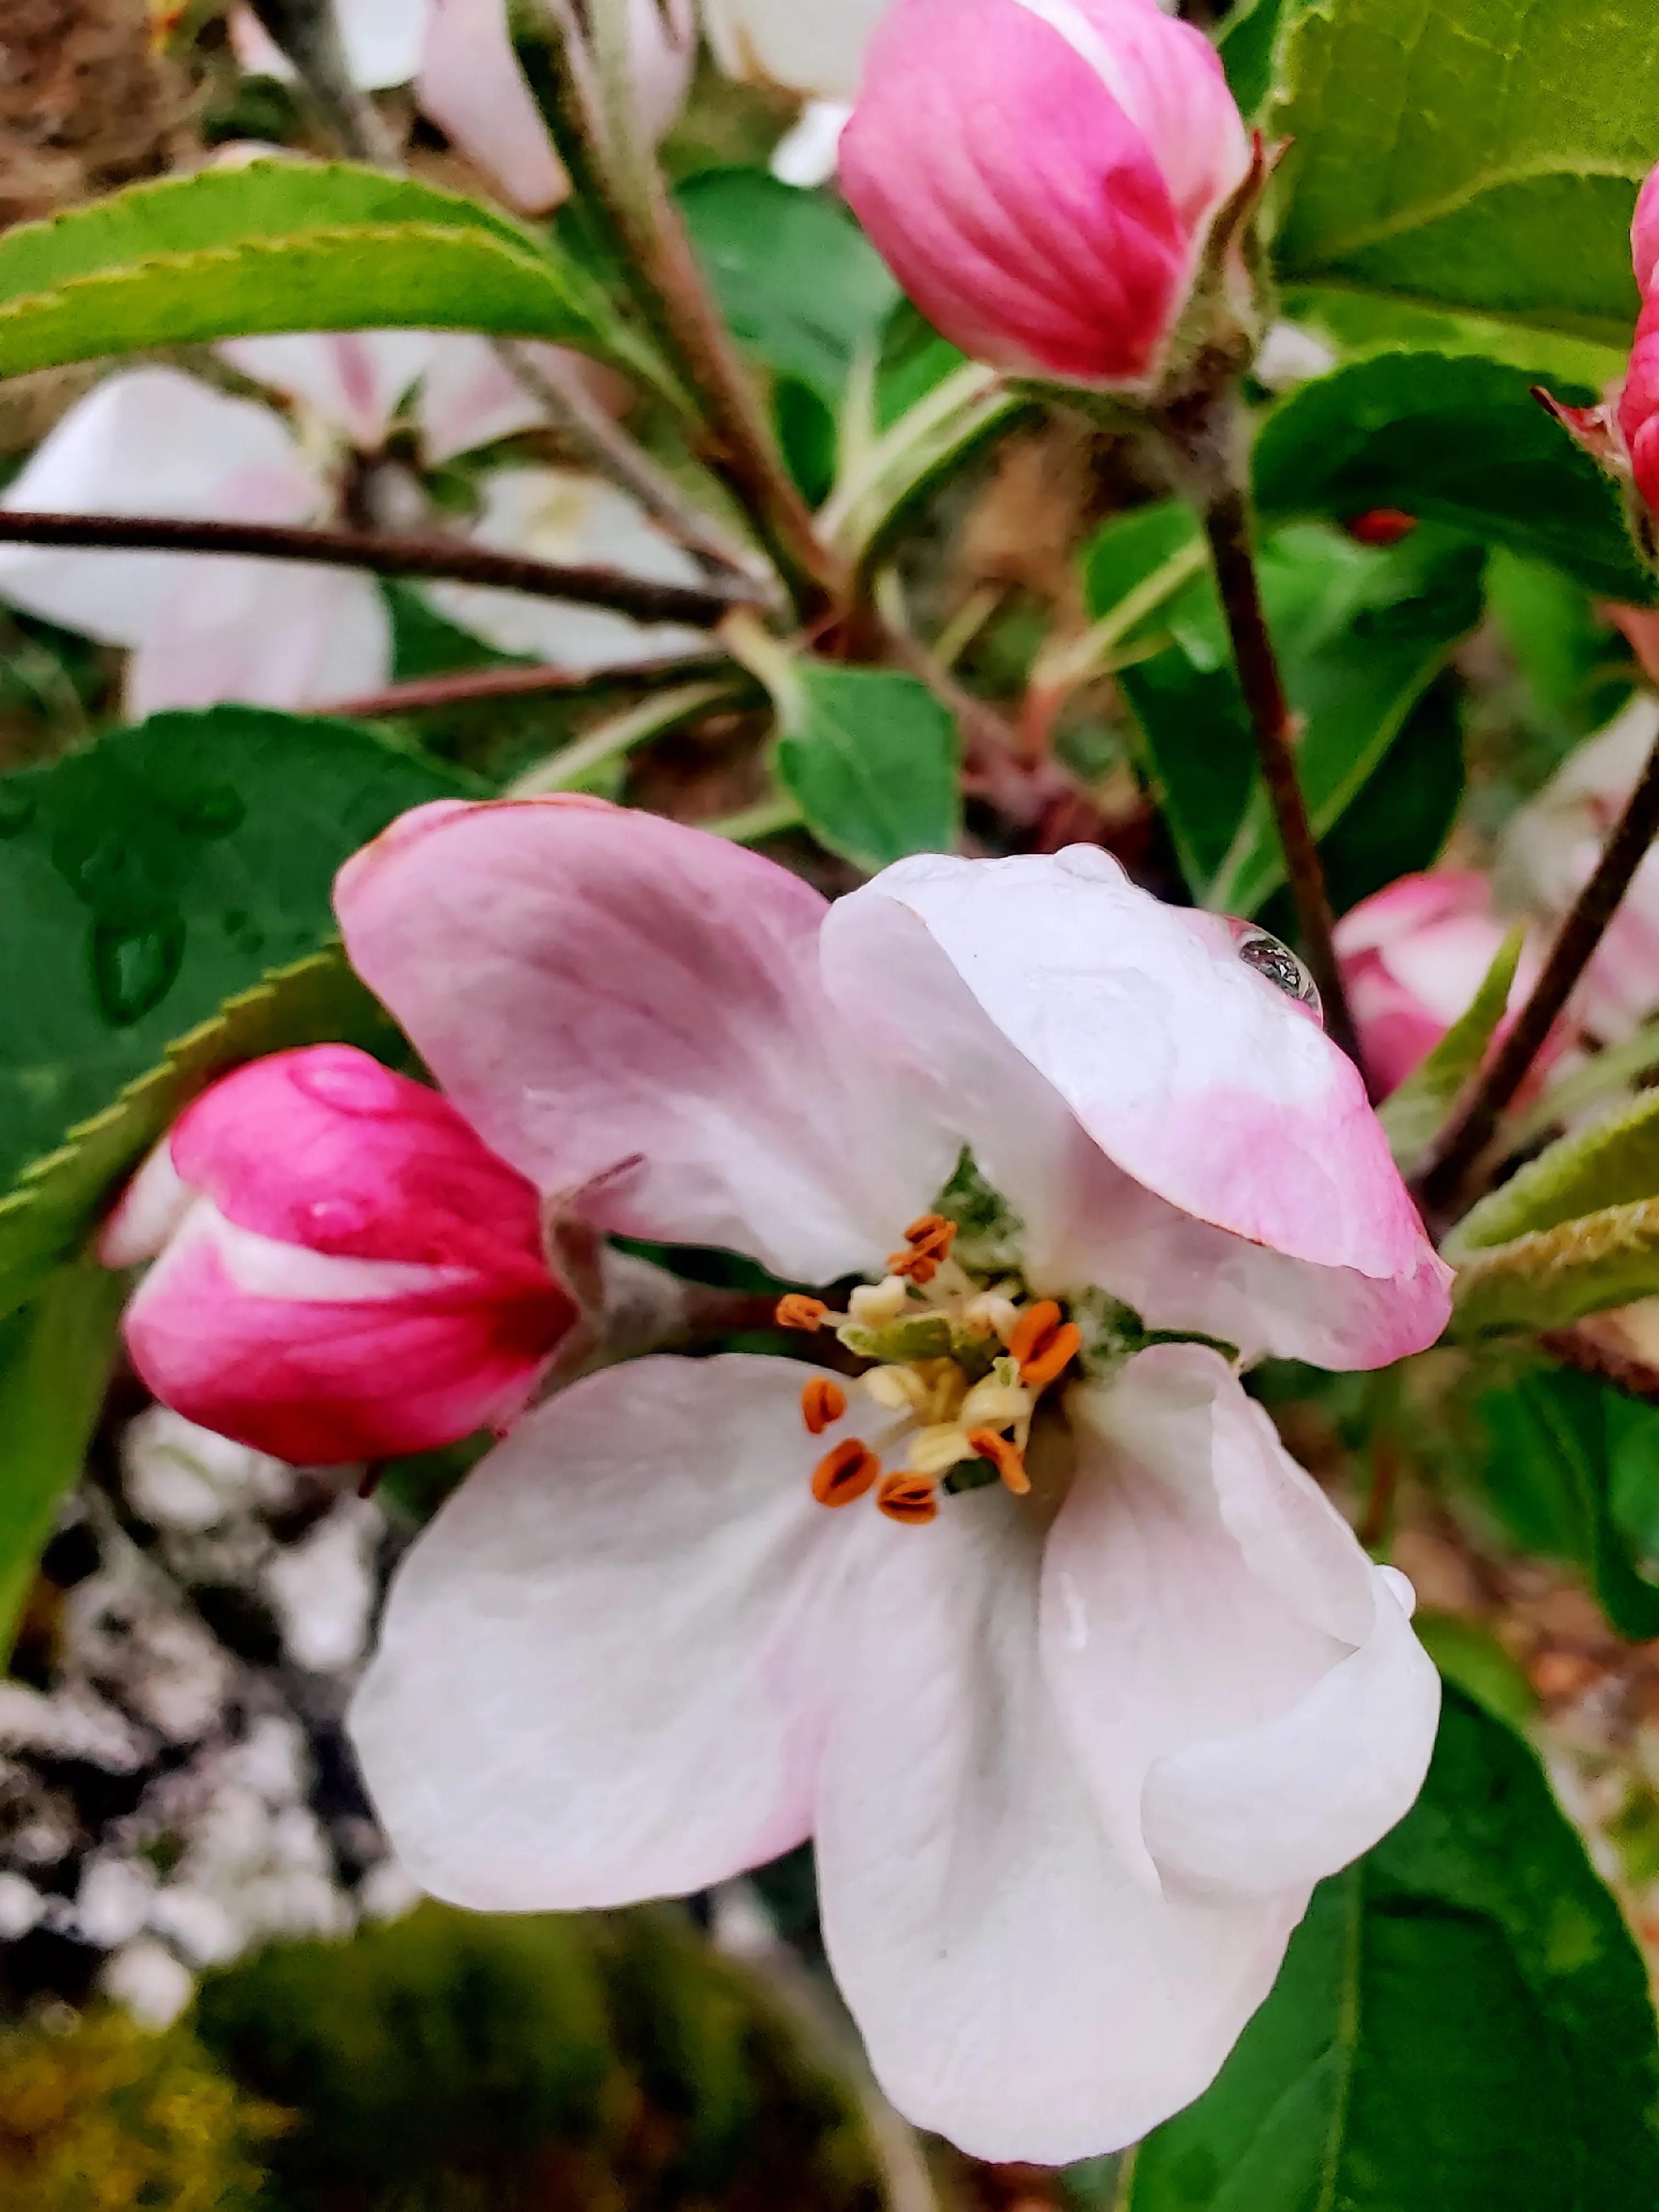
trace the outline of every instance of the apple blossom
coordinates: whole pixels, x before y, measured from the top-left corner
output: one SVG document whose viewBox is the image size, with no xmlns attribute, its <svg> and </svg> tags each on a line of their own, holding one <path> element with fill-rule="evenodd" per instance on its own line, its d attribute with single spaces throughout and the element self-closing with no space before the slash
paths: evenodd
<svg viewBox="0 0 1659 2212">
<path fill-rule="evenodd" d="M 539 1203 L 534 1188 L 488 1151 L 453 1104 L 351 1048 L 319 1045 L 260 1060 L 222 1079 L 185 1111 L 131 1185 L 101 1237 L 100 1257 L 112 1267 L 155 1261 L 126 1312 L 124 1332 L 133 1363 L 157 1399 L 192 1422 L 290 1463 L 332 1464 L 434 1448 L 519 1413 L 576 1314 L 573 1300 L 552 1278 L 542 1254 Z"/>
<path fill-rule="evenodd" d="M 168 368 L 146 368 L 112 375 L 64 416 L 0 501 L 13 508 L 304 524 L 335 520 L 347 472 L 399 498 L 399 523 L 422 515 L 425 496 L 408 471 L 380 465 L 394 427 L 406 416 L 420 463 L 429 467 L 544 424 L 545 415 L 484 339 L 465 333 L 388 329 L 347 333 L 295 333 L 227 341 L 218 350 L 231 367 L 296 404 L 293 429 L 269 409 Z M 0 599 L 130 652 L 125 702 L 130 716 L 231 699 L 286 708 L 328 706 L 382 689 L 392 673 L 392 635 L 386 608 L 373 577 L 332 569 L 212 555 L 64 550 L 0 545 Z M 491 547 L 616 565 L 666 580 L 695 581 L 700 573 L 690 555 L 659 533 L 626 495 L 568 471 L 516 468 L 483 477 L 477 536 Z M 479 591 L 454 616 L 494 642 L 572 668 L 674 654 L 696 641 L 677 628 L 644 629 L 601 611 Z M 527 349 L 550 367 L 570 362 L 557 348 Z"/>
<path fill-rule="evenodd" d="M 860 96 L 842 143 L 842 187 L 860 219 L 917 306 L 948 338 L 992 366 L 1100 388 L 1146 386 L 1157 377 L 1195 279 L 1212 219 L 1248 177 L 1251 156 L 1244 127 L 1213 48 L 1199 30 L 1163 15 L 1154 0 L 897 0 L 870 42 Z"/>
<path fill-rule="evenodd" d="M 1640 695 L 1602 732 L 1575 750 L 1548 784 L 1510 820 L 1500 843 L 1498 875 L 1511 902 L 1553 926 L 1562 921 L 1599 861 L 1607 836 L 1622 812 L 1659 735 L 1659 700 Z M 1626 1038 L 1659 1006 L 1659 848 L 1647 854 L 1606 930 L 1572 1003 L 1577 1024 L 1605 1045 Z"/>
<path fill-rule="evenodd" d="M 1433 1341 L 1448 1316 L 1448 1273 L 1429 1247 L 1351 1064 L 1325 1037 L 1298 963 L 1260 930 L 1161 906 L 1095 848 L 1002 860 L 908 860 L 831 908 L 794 875 L 694 830 L 586 800 L 428 806 L 401 820 L 342 872 L 337 903 L 350 956 L 485 1141 L 543 1191 L 580 1190 L 600 1231 L 737 1250 L 798 1285 L 777 1309 L 806 1357 L 647 1358 L 590 1376 L 520 1422 L 430 1524 L 401 1571 L 353 1722 L 366 1777 L 401 1858 L 430 1890 L 481 1910 L 583 1909 L 703 1888 L 815 1837 L 827 1948 L 881 2081 L 902 2111 L 982 2156 L 1061 2162 L 1130 2141 L 1200 2091 L 1268 1989 L 1315 1881 L 1366 1849 L 1412 1802 L 1436 1731 L 1437 1678 L 1408 1629 L 1409 1587 L 1372 1564 L 1243 1390 L 1235 1363 L 1269 1350 L 1345 1367 L 1382 1364 Z"/>
<path fill-rule="evenodd" d="M 1416 1068 L 1472 1004 L 1509 932 L 1493 908 L 1491 883 L 1477 871 L 1427 872 L 1401 878 L 1351 910 L 1337 926 L 1334 940 L 1368 1068 L 1382 1092 L 1391 1091 Z M 1512 1011 L 1526 998 L 1539 970 L 1536 955 L 1528 951 L 1518 967 L 1509 1004 Z"/>
</svg>

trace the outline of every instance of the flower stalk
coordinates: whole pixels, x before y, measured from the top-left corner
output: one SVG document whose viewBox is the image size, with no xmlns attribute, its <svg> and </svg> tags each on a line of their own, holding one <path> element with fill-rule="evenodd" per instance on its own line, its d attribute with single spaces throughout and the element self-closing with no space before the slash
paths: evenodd
<svg viewBox="0 0 1659 2212">
<path fill-rule="evenodd" d="M 1463 1109 L 1443 1135 L 1421 1181 L 1420 1195 L 1430 1213 L 1449 1214 L 1462 1197 L 1471 1171 L 1492 1139 L 1503 1113 L 1517 1094 L 1557 1021 L 1582 979 L 1659 830 L 1659 745 L 1656 745 L 1593 873 L 1562 925 L 1537 983 Z"/>
</svg>

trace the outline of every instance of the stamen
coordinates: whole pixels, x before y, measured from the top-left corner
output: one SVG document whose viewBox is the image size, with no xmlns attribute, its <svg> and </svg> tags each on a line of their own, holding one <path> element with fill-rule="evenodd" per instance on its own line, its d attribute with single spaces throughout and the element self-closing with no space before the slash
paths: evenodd
<svg viewBox="0 0 1659 2212">
<path fill-rule="evenodd" d="M 851 1504 L 868 1492 L 881 1474 L 881 1462 L 860 1439 L 848 1438 L 833 1449 L 818 1464 L 811 1480 L 813 1497 L 822 1505 L 836 1509 Z"/>
<path fill-rule="evenodd" d="M 906 1249 L 890 1255 L 888 1263 L 892 1273 L 924 1286 L 932 1281 L 950 1254 L 957 1235 L 957 1225 L 939 1214 L 925 1215 L 911 1224 L 905 1232 Z"/>
<path fill-rule="evenodd" d="M 775 1323 L 781 1328 L 808 1333 L 816 1333 L 823 1324 L 830 1310 L 823 1302 L 815 1297 L 799 1293 L 788 1293 L 780 1299 L 775 1312 Z"/>
<path fill-rule="evenodd" d="M 936 1519 L 939 1510 L 936 1485 L 933 1479 L 913 1474 L 891 1474 L 883 1478 L 878 1497 L 878 1510 L 885 1516 L 905 1525 L 924 1525 Z"/>
<path fill-rule="evenodd" d="M 890 1274 L 878 1285 L 859 1285 L 852 1290 L 848 1300 L 848 1316 L 854 1322 L 864 1328 L 880 1328 L 902 1317 L 908 1301 L 908 1284 L 902 1277 Z"/>
<path fill-rule="evenodd" d="M 906 1455 L 908 1467 L 913 1474 L 930 1478 L 941 1475 L 969 1455 L 963 1429 L 957 1423 L 929 1425 L 915 1431 L 910 1438 Z"/>
<path fill-rule="evenodd" d="M 1014 1443 L 988 1429 L 977 1428 L 969 1431 L 966 1440 L 977 1455 L 994 1465 L 1004 1485 L 1015 1495 L 1029 1494 L 1031 1486 L 1022 1453 Z"/>
<path fill-rule="evenodd" d="M 913 1368 L 892 1364 L 871 1369 L 860 1378 L 866 1393 L 886 1411 L 921 1413 L 930 1395 L 927 1384 Z"/>
<path fill-rule="evenodd" d="M 995 1291 L 985 1291 L 974 1297 L 964 1309 L 963 1320 L 969 1328 L 978 1335 L 994 1334 L 1006 1346 L 1018 1324 L 1019 1310 L 1012 1299 Z"/>
<path fill-rule="evenodd" d="M 1022 1365 L 1036 1354 L 1062 1322 L 1062 1310 L 1056 1301 L 1042 1299 L 1023 1310 L 1008 1345 L 1009 1352 Z"/>
<path fill-rule="evenodd" d="M 1040 1390 L 1054 1381 L 1077 1356 L 1082 1346 L 1082 1332 L 1077 1323 L 1066 1322 L 1054 1331 L 1035 1357 L 1022 1363 L 1021 1381 L 1031 1390 Z"/>
<path fill-rule="evenodd" d="M 846 1414 L 848 1401 L 844 1389 L 834 1378 L 820 1376 L 814 1377 L 805 1385 L 801 1396 L 801 1411 L 805 1427 L 811 1435 L 818 1436 Z"/>
</svg>

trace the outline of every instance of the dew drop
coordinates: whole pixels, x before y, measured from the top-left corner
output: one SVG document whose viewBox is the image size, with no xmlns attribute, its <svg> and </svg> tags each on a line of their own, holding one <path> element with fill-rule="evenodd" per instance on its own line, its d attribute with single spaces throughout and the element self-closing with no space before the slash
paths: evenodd
<svg viewBox="0 0 1659 2212">
<path fill-rule="evenodd" d="M 402 1099 L 397 1078 L 368 1056 L 343 1050 L 337 1054 L 314 1054 L 294 1070 L 295 1085 L 321 1102 L 346 1114 L 374 1116 L 396 1113 Z"/>
<path fill-rule="evenodd" d="M 356 1235 L 368 1226 L 374 1212 L 367 1201 L 349 1196 L 341 1195 L 312 1200 L 305 1209 L 307 1223 L 320 1242 L 332 1242 Z"/>
<path fill-rule="evenodd" d="M 138 924 L 125 924 L 101 918 L 94 924 L 91 945 L 94 991 L 101 1012 L 112 1027 L 129 1027 L 160 1005 L 178 975 L 184 954 L 185 931 L 182 916 L 176 912 Z"/>
</svg>

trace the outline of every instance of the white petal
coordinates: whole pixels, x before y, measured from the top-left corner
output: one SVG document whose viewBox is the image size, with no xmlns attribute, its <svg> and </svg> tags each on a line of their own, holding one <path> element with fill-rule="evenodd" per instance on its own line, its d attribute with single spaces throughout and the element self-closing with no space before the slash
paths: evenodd
<svg viewBox="0 0 1659 2212">
<path fill-rule="evenodd" d="M 773 174 L 781 180 L 805 190 L 827 184 L 836 174 L 842 135 L 852 114 L 852 106 L 843 101 L 813 100 L 807 102 L 799 119 L 775 147 L 770 165 Z"/>
<path fill-rule="evenodd" d="M 277 522 L 301 522 L 315 514 L 324 491 L 276 416 L 258 403 L 231 398 L 180 372 L 158 368 L 121 374 L 106 380 L 61 420 L 7 491 L 2 504 L 15 510 Z M 132 647 L 144 640 L 177 592 L 198 588 L 214 563 L 209 556 L 52 550 L 10 544 L 0 548 L 0 598 L 106 642 Z"/>
<path fill-rule="evenodd" d="M 569 195 L 569 179 L 520 66 L 512 39 L 506 0 L 433 0 L 428 31 L 421 60 L 416 96 L 421 108 L 514 205 L 526 215 L 544 215 Z"/>
<path fill-rule="evenodd" d="M 173 592 L 152 624 L 129 665 L 125 703 L 133 720 L 167 708 L 197 708 L 228 701 L 285 708 L 321 708 L 376 691 L 388 681 L 392 662 L 391 621 L 374 581 L 363 575 L 295 564 L 203 556 L 189 590 Z"/>
<path fill-rule="evenodd" d="M 822 1509 L 810 1497 L 810 1470 L 826 1446 L 802 1429 L 799 1393 L 811 1370 L 777 1359 L 730 1356 L 703 1361 L 653 1358 L 588 1378 L 520 1423 L 424 1532 L 395 1578 L 379 1650 L 354 1706 L 351 1728 L 369 1786 L 401 1859 L 428 1890 L 481 1910 L 590 1909 L 701 1889 L 790 1848 L 806 1834 L 826 1702 L 835 1693 L 838 1617 L 861 1539 L 896 1530 L 872 1514 Z"/>
<path fill-rule="evenodd" d="M 1072 1739 L 1114 1836 L 1149 1881 L 1267 1898 L 1307 1887 L 1365 1850 L 1411 1807 L 1426 1770 L 1439 1711 L 1437 1675 L 1411 1632 L 1387 1572 L 1369 1563 L 1347 1526 L 1279 1443 L 1270 1423 L 1216 1354 L 1172 1346 L 1139 1354 L 1112 1388 L 1074 1399 L 1080 1468 L 1050 1538 L 1042 1594 L 1044 1660 Z"/>
<path fill-rule="evenodd" d="M 410 82 L 416 76 L 429 9 L 429 0 L 334 0 L 351 81 L 362 90 L 380 90 Z M 243 70 L 290 82 L 295 72 L 248 7 L 239 5 L 230 14 L 231 42 Z"/>
<path fill-rule="evenodd" d="M 1203 2090 L 1271 1984 L 1306 1893 L 1261 1901 L 1159 1893 L 1118 1856 L 1078 1768 L 1039 1662 L 1036 1636 L 1041 1531 L 1037 1516 L 998 1492 L 950 1499 L 931 1528 L 902 1530 L 866 1561 L 854 1639 L 840 1663 L 817 1826 L 820 1887 L 830 1958 L 885 2091 L 905 2115 L 985 2160 L 1062 2163 L 1131 2142 Z"/>
<path fill-rule="evenodd" d="M 634 501 L 598 479 L 557 469 L 506 468 L 492 471 L 483 483 L 483 510 L 472 534 L 477 543 L 491 550 L 530 555 L 550 562 L 610 566 L 651 580 L 695 584 L 701 574 L 690 555 L 659 532 Z M 501 649 L 581 673 L 612 664 L 638 663 L 697 652 L 708 644 L 701 633 L 670 624 L 642 625 L 608 611 L 471 586 L 438 585 L 428 594 L 447 617 Z"/>
<path fill-rule="evenodd" d="M 218 346 L 219 354 L 244 375 L 305 404 L 329 428 L 363 452 L 374 452 L 383 443 L 400 401 L 422 375 L 444 338 L 439 333 L 404 330 L 377 330 L 349 332 L 298 332 L 229 340 Z"/>
<path fill-rule="evenodd" d="M 726 74 L 744 82 L 772 84 L 826 100 L 850 102 L 856 97 L 866 46 L 890 0 L 704 0 L 705 24 L 717 59 Z"/>
</svg>

